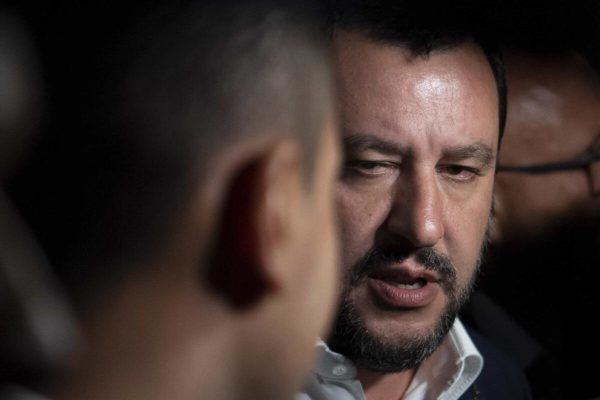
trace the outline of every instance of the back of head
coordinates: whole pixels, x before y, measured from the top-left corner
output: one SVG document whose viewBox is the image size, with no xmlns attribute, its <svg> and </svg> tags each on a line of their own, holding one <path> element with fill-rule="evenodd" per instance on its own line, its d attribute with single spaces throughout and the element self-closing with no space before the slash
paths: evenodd
<svg viewBox="0 0 600 400">
<path fill-rule="evenodd" d="M 40 242 L 53 271 L 82 323 L 85 343 L 76 366 L 54 382 L 56 398 L 160 398 L 214 397 L 279 398 L 299 385 L 316 335 L 321 333 L 333 302 L 333 221 L 328 212 L 335 158 L 324 157 L 320 145 L 326 136 L 330 156 L 335 153 L 332 88 L 326 42 L 310 6 L 284 2 L 229 1 L 84 4 L 74 2 L 34 9 L 32 27 L 40 50 L 48 108 L 42 134 L 26 164 L 9 182 L 8 194 Z M 279 372 L 275 377 L 261 371 L 268 360 Z M 284 341 L 293 348 L 279 357 Z M 314 193 L 309 186 L 318 183 Z"/>
<path fill-rule="evenodd" d="M 516 243 L 522 240 L 543 240 L 544 235 L 577 220 L 598 219 L 600 215 L 600 174 L 597 160 L 587 164 L 583 161 L 597 153 L 594 149 L 600 139 L 600 118 L 598 112 L 600 105 L 600 80 L 596 71 L 581 53 L 557 51 L 535 52 L 519 50 L 511 50 L 506 53 L 507 74 L 511 86 L 509 115 L 503 149 L 500 155 L 501 170 L 497 179 L 497 216 L 499 224 L 499 240 Z M 518 169 L 526 166 L 538 166 L 539 172 Z M 544 166 L 553 165 L 554 169 L 543 170 Z"/>
<path fill-rule="evenodd" d="M 104 290 L 154 257 L 181 218 L 185 203 L 196 189 L 211 182 L 215 162 L 230 145 L 282 132 L 297 137 L 306 147 L 303 153 L 310 158 L 330 102 L 327 62 L 314 21 L 292 4 L 261 2 L 250 5 L 243 1 L 227 1 L 139 7 L 123 5 L 116 8 L 88 6 L 64 7 L 53 13 L 64 26 L 60 32 L 44 25 L 38 31 L 48 73 L 49 96 L 52 107 L 46 131 L 28 168 L 12 182 L 12 194 L 40 239 L 69 294 L 80 307 L 85 307 L 102 297 Z M 109 19 L 99 23 L 86 19 L 95 12 Z"/>
<path fill-rule="evenodd" d="M 592 346 L 585 352 L 570 352 L 568 343 L 593 341 L 586 324 L 581 324 L 580 315 L 591 321 L 600 317 L 596 287 L 600 257 L 600 162 L 598 150 L 600 135 L 600 82 L 598 73 L 581 53 L 550 48 L 542 49 L 509 49 L 504 53 L 509 87 L 509 111 L 496 182 L 496 215 L 497 223 L 482 286 L 545 349 L 545 353 L 528 367 L 527 373 L 535 398 L 561 398 L 566 395 L 582 398 L 591 398 L 598 394 L 598 386 L 592 383 L 573 386 L 574 382 L 592 382 L 579 374 L 571 373 L 568 366 L 582 364 L 583 358 L 598 357 L 598 350 Z M 556 288 L 565 286 L 558 297 Z"/>
<path fill-rule="evenodd" d="M 46 382 L 50 371 L 65 366 L 70 359 L 75 342 L 75 329 L 69 311 L 34 237 L 5 193 L 4 183 L 20 169 L 36 136 L 42 107 L 40 77 L 37 52 L 33 44 L 26 24 L 18 10 L 0 8 L 0 129 L 0 313 L 3 317 L 0 326 L 0 397 L 10 396 L 12 389 L 18 385 L 41 386 Z"/>
</svg>

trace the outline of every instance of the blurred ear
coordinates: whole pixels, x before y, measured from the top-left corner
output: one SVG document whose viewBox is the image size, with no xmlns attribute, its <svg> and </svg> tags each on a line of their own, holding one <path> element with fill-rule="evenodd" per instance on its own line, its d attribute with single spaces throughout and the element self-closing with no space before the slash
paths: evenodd
<svg viewBox="0 0 600 400">
<path fill-rule="evenodd" d="M 290 140 L 281 140 L 273 144 L 253 158 L 239 164 L 232 181 L 223 197 L 224 201 L 223 213 L 218 221 L 218 233 L 215 240 L 213 256 L 209 264 L 209 281 L 215 290 L 235 308 L 250 308 L 265 298 L 279 291 L 285 279 L 286 263 L 280 261 L 285 259 L 292 236 L 293 225 L 290 220 L 290 216 L 299 196 L 301 168 L 298 145 Z"/>
</svg>

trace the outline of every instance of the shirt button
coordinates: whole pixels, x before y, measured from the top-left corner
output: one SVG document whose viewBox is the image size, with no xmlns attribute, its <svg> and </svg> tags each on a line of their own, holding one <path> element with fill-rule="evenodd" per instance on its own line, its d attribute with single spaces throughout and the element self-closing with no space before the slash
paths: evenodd
<svg viewBox="0 0 600 400">
<path fill-rule="evenodd" d="M 347 368 L 343 365 L 337 365 L 333 368 L 332 373 L 336 376 L 341 376 L 347 373 Z"/>
</svg>

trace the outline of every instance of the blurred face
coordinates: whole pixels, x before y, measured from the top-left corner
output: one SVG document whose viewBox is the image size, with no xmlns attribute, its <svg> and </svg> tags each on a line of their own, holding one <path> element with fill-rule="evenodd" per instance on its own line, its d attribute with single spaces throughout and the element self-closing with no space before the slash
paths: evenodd
<svg viewBox="0 0 600 400">
<path fill-rule="evenodd" d="M 294 228 L 294 251 L 288 254 L 282 264 L 287 269 L 294 270 L 294 275 L 287 286 L 290 290 L 289 298 L 291 303 L 287 305 L 282 316 L 282 325 L 276 328 L 268 327 L 271 333 L 284 339 L 290 363 L 282 367 L 297 374 L 302 379 L 297 382 L 299 388 L 306 373 L 314 361 L 313 357 L 316 340 L 328 333 L 339 295 L 339 241 L 334 209 L 334 186 L 340 170 L 340 143 L 337 124 L 332 117 L 326 124 L 317 151 L 311 182 L 302 185 L 294 204 L 289 207 L 294 211 L 288 222 Z"/>
<path fill-rule="evenodd" d="M 478 47 L 468 43 L 447 51 L 435 51 L 425 58 L 414 57 L 403 48 L 374 42 L 356 33 L 338 31 L 334 41 L 341 92 L 342 127 L 345 159 L 343 175 L 337 184 L 336 197 L 342 240 L 342 260 L 346 278 L 341 308 L 330 344 L 334 349 L 351 357 L 360 367 L 381 372 L 398 371 L 416 366 L 435 349 L 450 327 L 462 302 L 468 295 L 482 249 L 490 215 L 498 137 L 498 98 L 493 75 L 484 55 Z"/>
<path fill-rule="evenodd" d="M 339 175 L 341 160 L 340 140 L 337 123 L 331 118 L 326 125 L 318 151 L 316 163 L 316 168 L 313 173 L 314 178 L 310 202 L 311 211 L 306 222 L 307 230 L 304 237 L 308 242 L 302 250 L 311 249 L 312 260 L 305 260 L 313 266 L 314 274 L 310 283 L 303 289 L 307 296 L 310 315 L 302 321 L 304 331 L 312 320 L 317 330 L 316 334 L 311 337 L 311 341 L 327 332 L 338 295 L 339 279 L 338 273 L 339 255 L 339 241 L 334 208 L 334 190 L 336 181 Z M 310 291 L 305 290 L 310 287 Z"/>
<path fill-rule="evenodd" d="M 600 140 L 600 85 L 596 75 L 582 58 L 572 55 L 539 57 L 516 53 L 508 53 L 506 58 L 507 78 L 510 89 L 507 124 L 500 154 L 500 165 L 522 166 L 573 160 L 582 154 L 596 140 Z M 517 240 L 523 237 L 538 237 L 562 219 L 581 214 L 585 219 L 600 218 L 600 162 L 596 161 L 590 168 L 539 174 L 499 172 L 497 179 L 497 214 L 502 240 Z"/>
</svg>

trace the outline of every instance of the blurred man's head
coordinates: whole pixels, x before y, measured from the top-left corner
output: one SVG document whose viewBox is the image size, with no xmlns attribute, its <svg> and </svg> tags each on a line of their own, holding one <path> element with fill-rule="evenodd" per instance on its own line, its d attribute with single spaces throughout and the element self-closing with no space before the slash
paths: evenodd
<svg viewBox="0 0 600 400">
<path fill-rule="evenodd" d="M 473 37 L 457 28 L 429 22 L 426 10 L 404 10 L 399 4 L 392 7 L 342 14 L 336 22 L 333 40 L 341 92 L 341 116 L 345 155 L 344 173 L 337 186 L 336 196 L 341 228 L 344 267 L 346 274 L 342 307 L 330 343 L 334 349 L 350 357 L 361 369 L 384 373 L 414 369 L 437 348 L 451 327 L 458 310 L 470 293 L 484 243 L 490 214 L 496 157 L 504 118 L 505 93 L 501 64 L 495 55 Z"/>
<path fill-rule="evenodd" d="M 293 7 L 226 2 L 186 7 L 167 7 L 127 29 L 122 36 L 95 26 L 45 41 L 46 52 L 64 60 L 48 67 L 53 108 L 47 133 L 29 168 L 12 183 L 14 197 L 41 241 L 82 321 L 87 344 L 76 372 L 67 376 L 62 396 L 72 398 L 138 398 L 282 398 L 301 385 L 303 372 L 310 366 L 313 341 L 323 333 L 335 298 L 337 249 L 334 234 L 331 192 L 339 158 L 327 52 L 313 20 Z M 86 46 L 76 58 L 70 59 L 81 43 L 73 35 L 81 35 Z"/>
<path fill-rule="evenodd" d="M 497 223 L 492 235 L 492 244 L 483 287 L 546 349 L 541 362 L 531 365 L 528 373 L 535 393 L 540 392 L 543 398 L 557 397 L 556 393 L 570 393 L 575 398 L 591 398 L 599 392 L 596 384 L 578 385 L 582 381 L 594 381 L 591 374 L 587 380 L 579 374 L 561 374 L 561 379 L 548 385 L 548 379 L 587 359 L 599 357 L 597 346 L 588 346 L 587 351 L 571 352 L 568 343 L 595 343 L 595 334 L 585 322 L 600 319 L 600 304 L 597 287 L 600 259 L 600 83 L 598 75 L 581 55 L 571 52 L 535 52 L 529 51 L 505 50 L 506 69 L 509 88 L 509 101 L 507 125 L 500 155 L 495 194 Z M 570 392 L 570 387 L 578 386 L 577 393 Z"/>
<path fill-rule="evenodd" d="M 19 169 L 24 162 L 38 134 L 41 111 L 41 85 L 38 55 L 31 36 L 22 16 L 15 10 L 10 11 L 0 8 L 0 168 L 0 313 L 3 317 L 0 323 L 0 399 L 15 385 L 34 385 L 43 380 L 47 372 L 63 367 L 69 361 L 76 343 L 76 329 L 62 295 L 35 240 L 5 192 L 4 185 Z"/>
<path fill-rule="evenodd" d="M 510 242 L 518 241 L 526 238 L 535 239 L 549 232 L 557 226 L 574 218 L 579 219 L 600 218 L 600 81 L 598 75 L 583 57 L 575 53 L 567 53 L 547 55 L 510 51 L 506 53 L 507 78 L 510 87 L 507 126 L 500 156 L 500 171 L 498 175 L 496 193 L 497 198 L 496 211 L 498 223 L 498 240 Z"/>
</svg>

